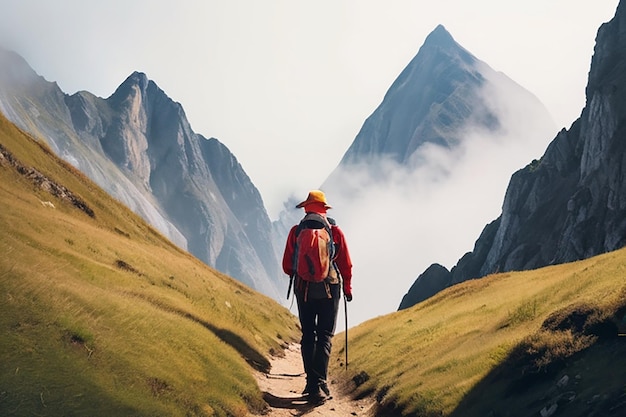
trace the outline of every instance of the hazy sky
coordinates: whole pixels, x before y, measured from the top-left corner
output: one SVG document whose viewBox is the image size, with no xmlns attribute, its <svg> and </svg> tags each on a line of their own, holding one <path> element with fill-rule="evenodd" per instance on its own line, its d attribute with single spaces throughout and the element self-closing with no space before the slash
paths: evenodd
<svg viewBox="0 0 626 417">
<path fill-rule="evenodd" d="M 584 91 L 597 28 L 614 15 L 618 0 L 528 0 L 521 2 L 494 0 L 383 1 L 363 0 L 320 0 L 313 2 L 290 0 L 181 0 L 118 0 L 96 1 L 74 0 L 0 0 L 0 43 L 20 53 L 38 73 L 49 81 L 56 81 L 66 94 L 86 90 L 106 99 L 133 71 L 142 71 L 183 107 L 195 132 L 218 139 L 231 149 L 262 194 L 271 217 L 276 217 L 286 194 L 297 193 L 319 186 L 341 158 L 365 120 L 380 103 L 390 85 L 418 51 L 426 36 L 439 24 L 443 24 L 457 42 L 498 71 L 503 72 L 536 95 L 548 107 L 558 126 L 569 127 L 584 105 Z M 316 170 L 302 169 L 302 158 L 320 158 Z M 310 147 L 312 141 L 323 146 Z"/>
<path fill-rule="evenodd" d="M 64 92 L 71 94 L 84 89 L 106 99 L 134 71 L 142 71 L 175 101 L 181 103 L 196 134 L 217 138 L 231 150 L 260 191 L 271 218 L 275 218 L 290 193 L 304 198 L 309 189 L 319 187 L 338 163 L 366 119 L 381 102 L 387 89 L 418 51 L 428 34 L 439 24 L 443 24 L 455 40 L 481 60 L 505 74 L 536 95 L 549 109 L 558 128 L 569 128 L 585 105 L 584 93 L 598 26 L 612 18 L 619 0 L 530 0 L 513 2 L 498 0 L 379 1 L 367 0 L 320 0 L 313 2 L 290 0 L 185 0 L 175 1 L 153 0 L 0 0 L 0 44 L 21 54 L 39 75 L 50 81 L 56 81 Z M 442 260 L 434 242 L 424 239 L 424 262 L 402 271 L 404 280 L 394 284 L 397 293 L 385 306 L 396 306 L 414 278 L 431 262 L 439 262 L 450 268 L 471 247 L 486 220 L 479 218 L 465 231 L 459 223 L 451 233 L 462 236 Z M 508 177 L 504 176 L 490 206 L 478 208 L 488 220 L 498 216 Z M 439 192 L 421 215 L 436 216 L 448 210 L 446 193 Z M 525 165 L 517 160 L 503 169 L 509 173 Z M 363 277 L 372 270 L 362 262 L 357 272 Z M 363 252 L 354 251 L 356 260 L 373 259 Z M 371 305 L 375 301 L 365 296 L 363 302 Z M 411 216 L 410 209 L 397 212 Z M 313 169 L 305 164 L 314 160 Z M 479 151 L 474 158 L 485 157 Z"/>
</svg>

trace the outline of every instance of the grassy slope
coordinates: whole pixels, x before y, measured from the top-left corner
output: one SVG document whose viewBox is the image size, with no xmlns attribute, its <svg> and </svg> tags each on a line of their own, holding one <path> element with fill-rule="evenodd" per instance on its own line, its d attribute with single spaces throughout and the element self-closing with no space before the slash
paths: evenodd
<svg viewBox="0 0 626 417">
<path fill-rule="evenodd" d="M 0 415 L 136 415 L 245 415 L 247 409 L 264 406 L 249 367 L 267 368 L 268 353 L 297 338 L 296 318 L 269 299 L 212 270 L 172 244 L 79 173 L 56 158 L 0 116 L 0 143 L 23 164 L 37 169 L 84 200 L 95 214 L 93 218 L 66 200 L 57 198 L 0 159 L 0 365 Z M 332 375 L 347 378 L 359 375 L 356 394 L 376 393 L 387 415 L 446 415 L 459 416 L 538 415 L 538 410 L 554 401 L 571 416 L 601 412 L 607 400 L 623 401 L 626 390 L 622 376 L 626 363 L 626 338 L 610 338 L 615 326 L 592 326 L 621 319 L 617 312 L 626 310 L 625 270 L 626 251 L 619 251 L 583 261 L 521 273 L 500 274 L 456 286 L 412 308 L 367 322 L 350 330 L 350 373 L 340 372 L 344 353 L 343 334 L 335 338 Z M 582 331 L 557 331 L 559 320 L 550 320 L 546 330 L 541 328 L 548 317 L 558 317 L 564 322 L 578 315 L 589 318 Z M 577 392 L 575 400 L 560 400 L 554 383 L 564 375 L 581 377 L 563 389 Z M 51 201 L 56 208 L 45 207 L 40 201 Z"/>
<path fill-rule="evenodd" d="M 296 318 L 278 304 L 208 267 L 172 244 L 138 217 L 112 199 L 88 179 L 0 117 L 0 144 L 25 166 L 33 167 L 83 200 L 94 213 L 93 218 L 65 199 L 55 197 L 0 158 L 0 392 L 0 415 L 71 415 L 110 416 L 243 415 L 264 405 L 250 368 L 267 368 L 269 354 L 298 337 Z M 55 208 L 43 205 L 42 201 L 50 201 Z"/>
<path fill-rule="evenodd" d="M 626 337 L 618 337 L 618 325 L 626 311 L 626 249 L 582 261 L 530 271 L 501 274 L 463 283 L 447 290 L 413 308 L 375 319 L 349 330 L 350 373 L 342 372 L 344 352 L 343 334 L 335 340 L 333 375 L 356 380 L 355 396 L 375 393 L 382 406 L 380 415 L 407 416 L 519 416 L 538 415 L 541 409 L 554 403 L 569 416 L 608 415 L 623 415 L 626 409 L 626 383 L 622 377 L 626 365 Z M 558 388 L 556 382 L 567 374 L 570 383 Z"/>
</svg>

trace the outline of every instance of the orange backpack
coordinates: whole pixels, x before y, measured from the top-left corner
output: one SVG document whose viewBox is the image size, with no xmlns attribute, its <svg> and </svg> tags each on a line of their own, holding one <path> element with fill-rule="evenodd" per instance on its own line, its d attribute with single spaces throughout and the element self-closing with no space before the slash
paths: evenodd
<svg viewBox="0 0 626 417">
<path fill-rule="evenodd" d="M 333 240 L 331 224 L 322 215 L 315 213 L 308 213 L 301 221 L 296 230 L 296 243 L 294 255 L 294 269 L 298 277 L 305 281 L 314 282 L 322 282 L 329 276 L 335 254 L 335 248 Z"/>
</svg>

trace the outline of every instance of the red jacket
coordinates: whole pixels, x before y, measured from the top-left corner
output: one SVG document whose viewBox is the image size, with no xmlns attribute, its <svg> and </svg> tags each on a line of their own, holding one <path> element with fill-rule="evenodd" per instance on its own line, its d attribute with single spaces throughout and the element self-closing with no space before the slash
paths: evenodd
<svg viewBox="0 0 626 417">
<path fill-rule="evenodd" d="M 352 277 L 352 263 L 345 237 L 341 229 L 337 225 L 332 225 L 331 230 L 336 249 L 336 256 L 334 260 L 343 279 L 343 286 L 344 294 L 351 295 L 352 293 L 351 281 Z M 294 274 L 294 269 L 293 260 L 295 249 L 296 237 L 295 232 L 298 225 L 294 225 L 291 229 L 288 236 L 282 262 L 283 270 L 286 274 L 290 276 Z M 325 216 L 325 213 L 319 213 L 321 214 Z"/>
</svg>

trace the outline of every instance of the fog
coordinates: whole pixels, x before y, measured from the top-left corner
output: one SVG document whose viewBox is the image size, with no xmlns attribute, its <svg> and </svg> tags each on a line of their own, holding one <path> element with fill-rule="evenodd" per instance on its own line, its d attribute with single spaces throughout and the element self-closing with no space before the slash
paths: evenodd
<svg viewBox="0 0 626 417">
<path fill-rule="evenodd" d="M 506 189 L 512 174 L 535 159 L 539 159 L 557 132 L 553 123 L 545 119 L 545 114 L 530 110 L 527 98 L 514 98 L 512 90 L 498 80 L 491 80 L 495 83 L 483 91 L 488 107 L 498 115 L 502 127 L 496 132 L 488 132 L 470 123 L 458 130 L 461 138 L 460 145 L 452 149 L 430 144 L 422 145 L 412 156 L 412 164 L 399 164 L 385 157 L 360 165 L 353 165 L 338 172 L 333 183 L 327 183 L 324 188 L 329 202 L 333 207 L 329 212 L 345 233 L 353 261 L 353 301 L 349 306 L 349 327 L 354 326 L 368 319 L 396 311 L 404 295 L 418 276 L 431 264 L 438 263 L 450 269 L 467 252 L 471 251 L 483 228 L 500 215 Z M 339 330 L 344 327 L 342 315 L 338 321 Z"/>
</svg>

